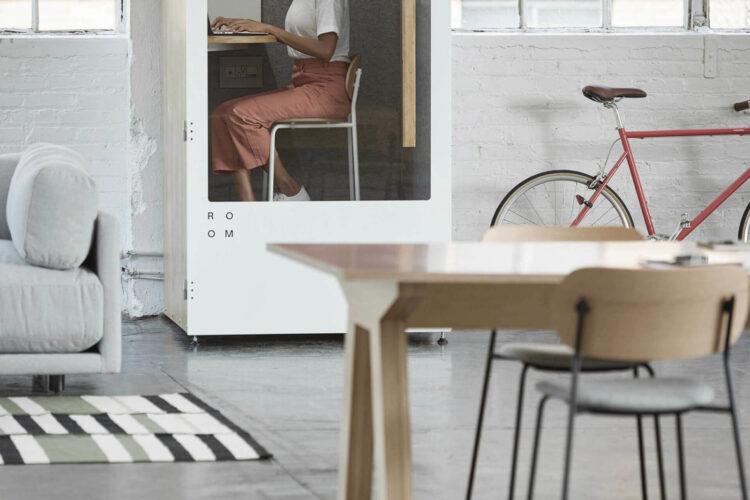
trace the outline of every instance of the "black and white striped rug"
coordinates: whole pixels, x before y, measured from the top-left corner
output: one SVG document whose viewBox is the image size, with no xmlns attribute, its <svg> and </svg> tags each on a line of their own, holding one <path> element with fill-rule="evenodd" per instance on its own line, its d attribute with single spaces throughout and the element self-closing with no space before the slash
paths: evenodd
<svg viewBox="0 0 750 500">
<path fill-rule="evenodd" d="M 0 398 L 0 464 L 116 463 L 151 462 L 189 462 L 255 460 L 271 457 L 269 453 L 246 432 L 230 421 L 222 414 L 190 393 L 176 393 L 153 396 L 45 396 Z"/>
</svg>

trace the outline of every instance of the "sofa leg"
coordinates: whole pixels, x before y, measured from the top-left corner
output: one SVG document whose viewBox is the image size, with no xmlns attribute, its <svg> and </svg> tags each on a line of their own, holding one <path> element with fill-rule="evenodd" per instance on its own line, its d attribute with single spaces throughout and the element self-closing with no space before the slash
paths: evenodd
<svg viewBox="0 0 750 500">
<path fill-rule="evenodd" d="M 56 394 L 60 394 L 64 391 L 65 387 L 65 375 L 50 375 L 49 378 L 49 382 L 50 390 Z"/>
<path fill-rule="evenodd" d="M 37 375 L 32 377 L 32 392 L 37 392 L 48 393 L 50 390 L 50 377 L 47 375 Z"/>
</svg>

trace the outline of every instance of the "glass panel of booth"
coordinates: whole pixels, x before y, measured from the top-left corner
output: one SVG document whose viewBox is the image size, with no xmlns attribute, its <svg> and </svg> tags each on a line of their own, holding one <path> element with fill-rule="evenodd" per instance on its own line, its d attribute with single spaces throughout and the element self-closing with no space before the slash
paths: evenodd
<svg viewBox="0 0 750 500">
<path fill-rule="evenodd" d="M 207 159 L 208 199 L 212 202 L 255 201 L 351 201 L 430 200 L 431 179 L 431 63 L 431 2 L 427 0 L 338 0 L 316 3 L 292 0 L 208 0 L 208 14 L 212 22 L 216 17 L 251 19 L 314 39 L 310 33 L 322 30 L 338 30 L 332 61 L 311 57 L 268 35 L 214 35 L 209 27 L 207 46 L 208 155 Z M 411 67 L 402 64 L 411 49 L 416 56 Z M 314 12 L 320 5 L 331 5 L 331 12 Z M 278 153 L 270 162 L 272 136 Z M 272 183 L 267 175 L 271 167 L 274 172 Z"/>
</svg>

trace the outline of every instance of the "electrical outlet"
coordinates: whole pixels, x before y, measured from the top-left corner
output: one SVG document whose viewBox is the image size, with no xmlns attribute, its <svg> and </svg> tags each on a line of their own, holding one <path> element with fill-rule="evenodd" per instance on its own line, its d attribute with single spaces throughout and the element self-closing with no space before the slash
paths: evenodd
<svg viewBox="0 0 750 500">
<path fill-rule="evenodd" d="M 219 61 L 220 81 L 220 88 L 226 89 L 237 88 L 263 88 L 262 63 L 262 57 L 221 57 Z"/>
</svg>

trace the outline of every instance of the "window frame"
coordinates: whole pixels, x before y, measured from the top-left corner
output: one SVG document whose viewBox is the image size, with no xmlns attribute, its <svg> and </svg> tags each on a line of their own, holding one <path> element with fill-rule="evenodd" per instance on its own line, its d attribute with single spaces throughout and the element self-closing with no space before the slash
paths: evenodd
<svg viewBox="0 0 750 500">
<path fill-rule="evenodd" d="M 616 27 L 612 26 L 612 10 L 613 0 L 600 0 L 602 7 L 602 26 L 596 27 L 553 27 L 543 28 L 527 26 L 526 13 L 525 7 L 528 0 L 518 0 L 518 9 L 519 25 L 515 27 L 489 28 L 461 28 L 451 27 L 452 31 L 457 33 L 486 32 L 513 33 L 523 32 L 540 33 L 682 33 L 708 29 L 710 25 L 710 6 L 711 0 L 683 0 L 683 26 L 642 26 Z M 721 33 L 750 33 L 750 28 L 717 28 L 711 27 L 709 31 Z M 456 0 L 460 3 L 464 0 Z"/>
<path fill-rule="evenodd" d="M 112 29 L 79 29 L 57 30 L 39 30 L 39 0 L 30 0 L 32 12 L 32 27 L 27 29 L 19 28 L 8 28 L 0 26 L 0 36 L 57 36 L 80 35 L 110 36 L 115 35 L 124 35 L 127 31 L 127 25 L 128 21 L 126 13 L 128 12 L 130 0 L 110 0 L 117 3 L 119 10 L 119 15 L 117 21 L 117 25 Z"/>
</svg>

